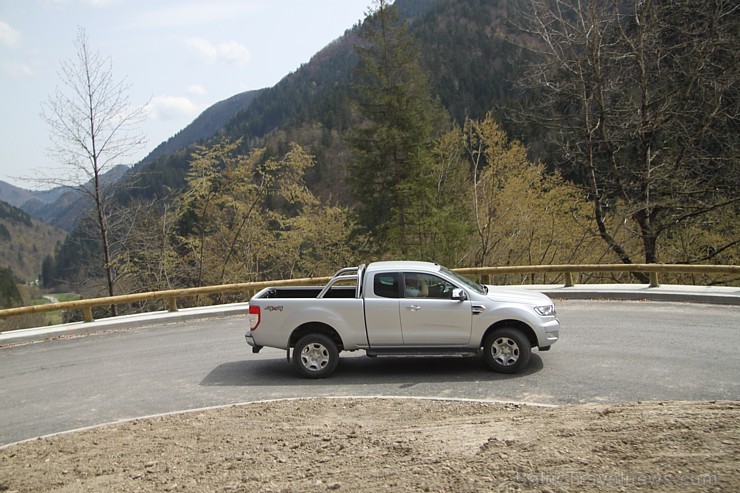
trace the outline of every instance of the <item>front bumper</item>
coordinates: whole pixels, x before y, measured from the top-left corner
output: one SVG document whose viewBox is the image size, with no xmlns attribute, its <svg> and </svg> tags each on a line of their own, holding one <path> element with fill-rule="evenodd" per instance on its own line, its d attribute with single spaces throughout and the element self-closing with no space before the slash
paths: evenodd
<svg viewBox="0 0 740 493">
<path fill-rule="evenodd" d="M 560 323 L 557 318 L 553 318 L 553 319 L 541 325 L 542 330 L 538 336 L 538 346 L 543 348 L 548 347 L 555 343 L 559 340 L 559 335 Z"/>
</svg>

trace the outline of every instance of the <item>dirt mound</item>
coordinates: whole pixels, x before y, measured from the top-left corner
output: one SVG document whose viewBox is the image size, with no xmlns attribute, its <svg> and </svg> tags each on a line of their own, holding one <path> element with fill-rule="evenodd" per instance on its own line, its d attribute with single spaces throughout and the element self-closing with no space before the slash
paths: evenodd
<svg viewBox="0 0 740 493">
<path fill-rule="evenodd" d="M 525 491 L 740 491 L 740 402 L 649 402 L 636 404 L 568 406 L 552 408 L 523 405 L 434 400 L 317 398 L 257 403 L 131 421 L 24 442 L 0 450 L 0 491 L 36 492 L 135 491 L 351 491 L 508 492 Z"/>
</svg>

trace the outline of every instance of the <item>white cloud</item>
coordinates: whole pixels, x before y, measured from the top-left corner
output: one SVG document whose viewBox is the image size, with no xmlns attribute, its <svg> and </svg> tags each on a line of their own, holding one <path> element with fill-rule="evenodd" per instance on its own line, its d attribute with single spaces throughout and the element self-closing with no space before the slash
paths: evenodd
<svg viewBox="0 0 740 493">
<path fill-rule="evenodd" d="M 192 102 L 189 98 L 181 96 L 169 96 L 163 95 L 152 98 L 147 108 L 150 119 L 161 120 L 174 120 L 196 116 L 202 110 L 199 106 Z"/>
<path fill-rule="evenodd" d="M 203 38 L 197 37 L 187 38 L 185 42 L 190 49 L 210 63 L 222 62 L 227 63 L 236 63 L 242 65 L 247 64 L 251 59 L 251 54 L 247 48 L 243 45 L 234 41 L 223 43 L 216 45 Z"/>
<path fill-rule="evenodd" d="M 15 29 L 5 22 L 0 20 L 0 44 L 13 48 L 19 44 L 21 37 L 21 33 Z"/>
<path fill-rule="evenodd" d="M 28 64 L 20 62 L 11 62 L 3 64 L 4 71 L 14 78 L 18 79 L 22 79 L 34 76 L 35 72 L 32 67 Z"/>
</svg>

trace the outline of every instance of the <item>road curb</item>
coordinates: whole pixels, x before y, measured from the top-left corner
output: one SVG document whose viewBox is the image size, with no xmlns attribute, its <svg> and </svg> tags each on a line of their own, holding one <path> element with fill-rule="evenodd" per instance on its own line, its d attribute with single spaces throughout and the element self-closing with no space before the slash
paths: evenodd
<svg viewBox="0 0 740 493">
<path fill-rule="evenodd" d="M 10 331 L 0 332 L 0 347 L 11 344 L 41 342 L 45 340 L 84 335 L 91 333 L 109 330 L 128 329 L 181 322 L 195 319 L 229 317 L 248 313 L 248 302 L 222 305 L 182 309 L 175 312 L 164 311 L 114 317 L 87 322 L 76 322 L 50 327 L 33 328 Z"/>
<path fill-rule="evenodd" d="M 607 300 L 630 301 L 675 302 L 710 304 L 736 306 L 740 305 L 740 288 L 734 287 L 714 286 L 708 287 L 694 286 L 667 285 L 656 287 L 651 287 L 643 285 L 608 284 L 610 285 L 577 285 L 570 287 L 546 285 L 526 286 L 526 288 L 542 292 L 554 299 L 575 300 Z"/>
</svg>

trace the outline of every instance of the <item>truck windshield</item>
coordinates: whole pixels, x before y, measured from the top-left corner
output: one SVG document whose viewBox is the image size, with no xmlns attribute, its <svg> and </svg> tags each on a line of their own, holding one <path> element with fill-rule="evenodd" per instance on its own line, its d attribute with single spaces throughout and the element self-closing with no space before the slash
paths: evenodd
<svg viewBox="0 0 740 493">
<path fill-rule="evenodd" d="M 441 271 L 449 276 L 467 288 L 479 294 L 483 295 L 487 293 L 487 288 L 479 284 L 475 283 L 468 279 L 450 270 L 445 267 L 441 267 Z"/>
</svg>

